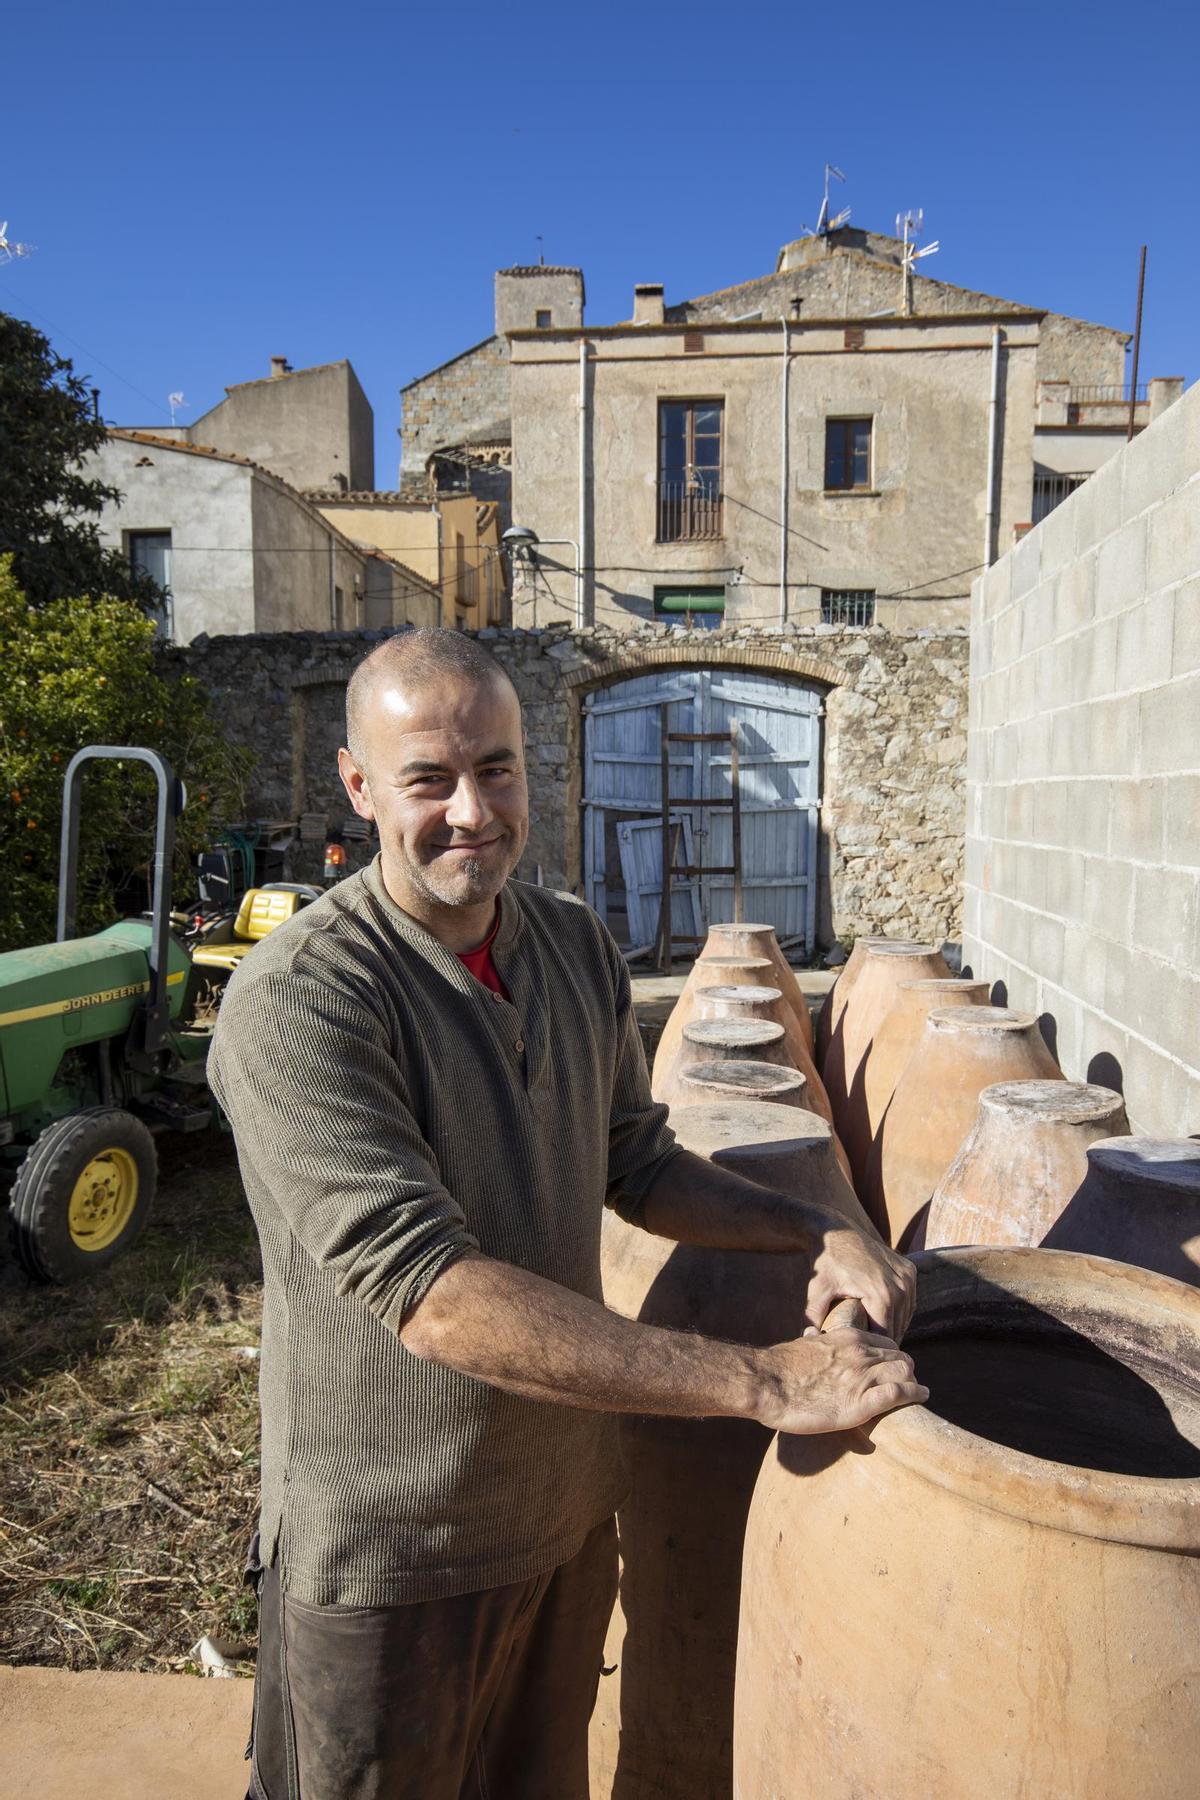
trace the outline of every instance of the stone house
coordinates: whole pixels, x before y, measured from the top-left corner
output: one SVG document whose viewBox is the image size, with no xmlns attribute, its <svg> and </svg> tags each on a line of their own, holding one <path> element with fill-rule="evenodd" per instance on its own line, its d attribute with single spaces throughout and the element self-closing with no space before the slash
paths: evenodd
<svg viewBox="0 0 1200 1800">
<path fill-rule="evenodd" d="M 295 489 L 322 488 L 369 489 L 374 486 L 374 413 L 353 368 L 347 359 L 296 370 L 283 355 L 270 357 L 270 375 L 226 387 L 225 398 L 190 424 L 148 428 L 160 437 L 245 457 L 271 470 Z"/>
<path fill-rule="evenodd" d="M 507 574 L 501 546 L 500 511 L 496 501 L 480 500 L 468 493 L 437 493 L 424 498 L 403 491 L 349 492 L 310 490 L 307 495 L 327 520 L 354 541 L 370 543 L 417 573 L 441 595 L 442 623 L 471 631 L 506 622 L 508 607 Z"/>
<path fill-rule="evenodd" d="M 352 540 L 323 517 L 317 507 L 276 474 L 245 457 L 141 431 L 111 428 L 106 442 L 89 460 L 89 474 L 118 489 L 120 499 L 105 506 L 98 522 L 101 540 L 119 550 L 169 592 L 160 625 L 167 640 L 186 644 L 197 637 L 273 631 L 374 628 L 440 622 L 439 588 L 391 556 Z"/>
<path fill-rule="evenodd" d="M 514 618 L 525 625 L 556 620 L 629 625 L 637 618 L 691 616 L 706 624 L 859 621 L 896 625 L 966 624 L 971 577 L 1123 442 L 1126 333 L 906 272 L 900 241 L 846 226 L 785 245 L 771 274 L 670 306 L 656 283 L 637 286 L 630 322 L 586 329 L 580 270 L 521 266 L 495 276 L 495 334 L 403 389 L 402 477 L 497 494 L 509 456 L 511 518 L 549 546 L 515 567 Z M 1181 390 L 1176 381 L 1156 383 L 1135 409 L 1139 429 Z"/>
</svg>

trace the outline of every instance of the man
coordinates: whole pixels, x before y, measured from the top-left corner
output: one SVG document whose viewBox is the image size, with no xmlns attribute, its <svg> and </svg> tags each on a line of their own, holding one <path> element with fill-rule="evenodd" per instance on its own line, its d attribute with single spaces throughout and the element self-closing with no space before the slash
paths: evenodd
<svg viewBox="0 0 1200 1800">
<path fill-rule="evenodd" d="M 586 1732 L 616 1580 L 614 1510 L 624 1494 L 613 1413 L 744 1416 L 790 1432 L 843 1429 L 924 1396 L 907 1357 L 883 1334 L 815 1331 L 836 1297 L 858 1295 L 880 1329 L 902 1335 L 913 1303 L 912 1266 L 827 1213 L 742 1181 L 678 1149 L 649 1088 L 622 957 L 592 911 L 571 898 L 509 881 L 529 834 L 520 704 L 508 678 L 474 641 L 452 632 L 418 631 L 389 639 L 353 673 L 341 775 L 354 810 L 378 825 L 380 857 L 256 947 L 229 985 L 211 1062 L 213 1086 L 231 1120 L 263 1250 L 261 1608 L 251 1793 L 273 1800 L 586 1800 Z M 685 1241 L 796 1254 L 797 1340 L 762 1351 L 626 1322 L 601 1305 L 598 1237 L 604 1202 L 657 1234 Z"/>
</svg>

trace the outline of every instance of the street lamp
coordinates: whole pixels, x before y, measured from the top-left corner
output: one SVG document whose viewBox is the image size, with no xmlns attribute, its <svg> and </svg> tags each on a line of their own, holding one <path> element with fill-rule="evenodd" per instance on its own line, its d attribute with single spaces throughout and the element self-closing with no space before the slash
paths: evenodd
<svg viewBox="0 0 1200 1800">
<path fill-rule="evenodd" d="M 582 564 L 579 544 L 572 539 L 542 540 L 532 528 L 513 524 L 502 533 L 501 543 L 516 563 L 527 562 L 532 566 L 536 565 L 535 549 L 546 546 L 571 548 L 574 553 L 574 566 L 576 593 L 576 628 L 582 628 L 584 621 L 584 597 Z M 535 624 L 536 628 L 536 592 L 535 588 Z"/>
</svg>

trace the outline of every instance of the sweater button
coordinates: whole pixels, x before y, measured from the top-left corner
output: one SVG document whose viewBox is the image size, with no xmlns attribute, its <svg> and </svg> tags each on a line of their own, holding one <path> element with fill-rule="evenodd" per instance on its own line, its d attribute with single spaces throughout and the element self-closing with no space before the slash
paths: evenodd
<svg viewBox="0 0 1200 1800">
<path fill-rule="evenodd" d="M 523 1039 L 518 1038 L 515 1043 L 514 1047 L 517 1053 L 523 1053 L 525 1047 Z"/>
<path fill-rule="evenodd" d="M 504 996 L 499 991 L 491 990 L 493 1000 L 497 1002 L 503 1002 Z"/>
</svg>

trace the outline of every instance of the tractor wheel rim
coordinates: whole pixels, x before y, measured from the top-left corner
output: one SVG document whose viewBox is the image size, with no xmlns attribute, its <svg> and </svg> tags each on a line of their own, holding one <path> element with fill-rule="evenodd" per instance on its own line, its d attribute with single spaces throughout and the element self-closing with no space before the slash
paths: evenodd
<svg viewBox="0 0 1200 1800">
<path fill-rule="evenodd" d="M 85 1165 L 74 1186 L 68 1207 L 68 1225 L 73 1244 L 80 1250 L 95 1253 L 110 1246 L 128 1226 L 136 1205 L 139 1185 L 137 1165 L 131 1154 L 120 1147 L 111 1147 L 97 1154 Z"/>
</svg>

